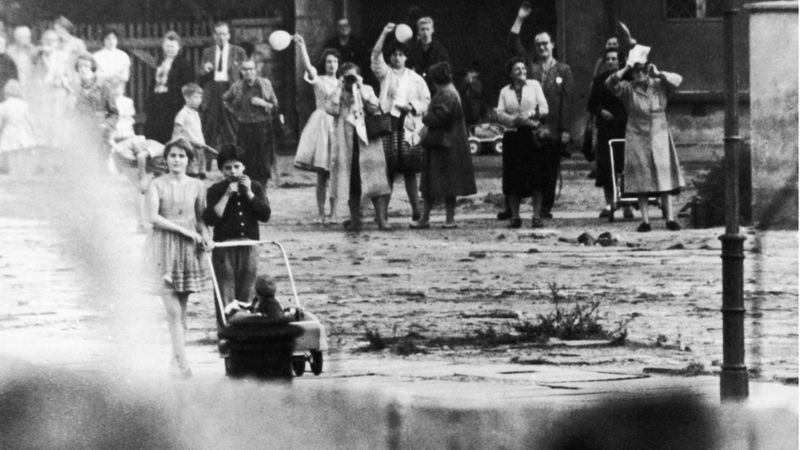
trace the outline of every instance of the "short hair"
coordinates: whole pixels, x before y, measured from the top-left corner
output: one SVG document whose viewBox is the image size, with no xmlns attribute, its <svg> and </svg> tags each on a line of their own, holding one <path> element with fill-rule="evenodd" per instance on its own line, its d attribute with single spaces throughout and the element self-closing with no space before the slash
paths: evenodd
<svg viewBox="0 0 800 450">
<path fill-rule="evenodd" d="M 185 152 L 190 163 L 194 160 L 196 156 L 192 145 L 187 139 L 182 137 L 179 137 L 166 143 L 164 149 L 163 157 L 166 159 L 173 148 L 179 148 Z"/>
<path fill-rule="evenodd" d="M 221 170 L 225 163 L 229 161 L 234 160 L 241 162 L 245 161 L 245 151 L 239 146 L 235 144 L 231 143 L 226 143 L 221 147 L 219 151 L 216 159 L 218 168 Z"/>
<path fill-rule="evenodd" d="M 106 27 L 102 30 L 101 39 L 105 40 L 108 36 L 113 34 L 115 37 L 119 38 L 119 34 L 117 29 L 113 27 L 109 26 L 110 27 Z"/>
<path fill-rule="evenodd" d="M 446 61 L 442 61 L 431 66 L 428 71 L 428 75 L 432 82 L 438 85 L 444 85 L 448 84 L 452 82 L 452 72 L 450 64 Z"/>
<path fill-rule="evenodd" d="M 79 66 L 81 62 L 85 61 L 90 63 L 91 68 L 92 72 L 96 72 L 97 68 L 97 63 L 93 56 L 89 53 L 82 53 L 77 56 L 74 67 L 77 72 Z"/>
<path fill-rule="evenodd" d="M 357 73 L 361 74 L 360 73 L 360 69 L 358 65 L 354 63 L 350 62 L 347 62 L 341 65 L 340 65 L 338 69 L 336 74 L 337 78 L 342 76 L 345 73 L 353 69 L 355 69 Z"/>
<path fill-rule="evenodd" d="M 323 50 L 320 57 L 319 63 L 321 67 L 324 67 L 325 62 L 328 56 L 334 55 L 341 64 L 342 58 L 341 54 L 338 49 L 328 47 Z"/>
<path fill-rule="evenodd" d="M 215 22 L 213 27 L 215 31 L 216 29 L 224 26 L 225 27 L 230 31 L 230 25 L 225 21 L 219 21 Z"/>
<path fill-rule="evenodd" d="M 418 19 L 416 24 L 418 28 L 423 25 L 430 24 L 433 28 L 434 24 L 434 23 L 433 19 L 429 16 L 425 16 Z"/>
<path fill-rule="evenodd" d="M 180 46 L 181 42 L 181 39 L 177 32 L 173 31 L 175 30 L 171 30 L 167 32 L 164 34 L 162 41 L 174 41 L 178 43 Z"/>
<path fill-rule="evenodd" d="M 191 82 L 186 84 L 181 88 L 181 92 L 184 97 L 188 97 L 197 93 L 203 93 L 203 90 L 197 83 Z"/>
<path fill-rule="evenodd" d="M 604 59 L 610 53 L 617 53 L 619 59 L 620 49 L 618 48 L 606 48 L 603 55 Z"/>
<path fill-rule="evenodd" d="M 75 27 L 73 23 L 68 19 L 64 16 L 62 16 L 64 15 L 60 16 L 54 20 L 54 25 L 60 25 L 72 34 L 75 30 Z"/>
<path fill-rule="evenodd" d="M 387 49 L 388 51 L 388 55 L 390 56 L 399 50 L 400 51 L 406 56 L 408 56 L 408 49 L 407 45 L 397 41 L 393 41 L 393 42 L 389 44 Z"/>
<path fill-rule="evenodd" d="M 525 60 L 522 57 L 518 56 L 513 56 L 506 62 L 505 69 L 505 74 L 510 77 L 511 73 L 512 70 L 514 66 L 520 63 L 521 63 L 525 65 L 527 70 L 527 65 Z"/>
<path fill-rule="evenodd" d="M 541 35 L 546 35 L 552 44 L 553 39 L 551 34 L 547 31 L 543 30 L 539 31 L 534 35 L 534 40 Z"/>
<path fill-rule="evenodd" d="M 254 289 L 257 294 L 262 297 L 270 298 L 275 296 L 276 290 L 276 284 L 273 278 L 268 275 L 264 275 L 262 274 L 257 277 L 254 284 Z"/>
</svg>

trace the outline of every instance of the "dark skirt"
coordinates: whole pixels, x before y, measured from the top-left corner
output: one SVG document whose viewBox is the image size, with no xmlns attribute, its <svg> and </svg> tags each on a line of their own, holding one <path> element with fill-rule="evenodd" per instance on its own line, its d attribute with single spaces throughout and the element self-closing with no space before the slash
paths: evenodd
<svg viewBox="0 0 800 450">
<path fill-rule="evenodd" d="M 392 131 L 390 135 L 382 136 L 381 139 L 385 156 L 387 168 L 387 174 L 391 185 L 396 174 L 416 174 L 421 171 L 422 161 L 422 148 L 418 146 L 412 148 L 404 138 L 404 133 L 405 113 L 398 118 L 392 117 L 391 121 L 392 125 Z"/>
<path fill-rule="evenodd" d="M 620 126 L 597 124 L 597 141 L 596 148 L 597 176 L 595 186 L 611 189 L 612 185 L 611 156 L 608 143 L 609 139 L 621 139 L 625 137 L 625 128 L 624 123 Z M 614 168 L 616 173 L 622 173 L 624 168 L 624 145 L 616 144 L 614 154 Z"/>
<path fill-rule="evenodd" d="M 272 125 L 270 121 L 252 123 L 238 122 L 238 136 L 237 141 L 239 146 L 244 150 L 245 158 L 243 162 L 245 166 L 245 174 L 265 187 L 271 176 L 271 169 L 275 159 L 275 139 Z"/>
<path fill-rule="evenodd" d="M 183 106 L 184 102 L 179 92 L 177 98 L 173 92 L 165 92 L 167 93 L 152 94 L 148 103 L 146 111 L 146 120 L 144 128 L 145 138 L 157 141 L 164 144 L 171 140 L 174 126 L 174 118 Z"/>
<path fill-rule="evenodd" d="M 505 195 L 517 195 L 521 197 L 529 197 L 534 190 L 545 190 L 548 186 L 550 159 L 547 154 L 533 137 L 533 129 L 525 128 L 518 131 L 514 130 L 506 131 L 503 137 L 503 149 L 502 160 L 503 164 L 502 177 L 502 190 Z"/>
</svg>

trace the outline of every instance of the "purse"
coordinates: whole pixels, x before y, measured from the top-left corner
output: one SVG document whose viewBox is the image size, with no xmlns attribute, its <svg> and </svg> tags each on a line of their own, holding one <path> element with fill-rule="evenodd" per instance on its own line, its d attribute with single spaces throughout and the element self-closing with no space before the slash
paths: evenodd
<svg viewBox="0 0 800 450">
<path fill-rule="evenodd" d="M 447 130 L 439 128 L 432 128 L 426 127 L 423 132 L 423 136 L 420 143 L 421 146 L 427 149 L 449 149 L 452 145 L 450 136 Z"/>
<path fill-rule="evenodd" d="M 365 116 L 365 123 L 368 139 L 372 140 L 379 137 L 390 135 L 392 131 L 391 116 L 390 114 L 375 114 Z"/>
<path fill-rule="evenodd" d="M 594 142 L 595 130 L 593 117 L 594 116 L 590 115 L 587 120 L 583 135 L 583 140 L 581 150 L 582 153 L 588 162 L 594 161 L 596 157 Z"/>
</svg>

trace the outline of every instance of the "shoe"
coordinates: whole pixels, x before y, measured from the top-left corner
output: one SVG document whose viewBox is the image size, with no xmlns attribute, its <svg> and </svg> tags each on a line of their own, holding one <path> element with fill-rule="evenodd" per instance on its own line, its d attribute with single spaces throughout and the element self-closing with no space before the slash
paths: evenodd
<svg viewBox="0 0 800 450">
<path fill-rule="evenodd" d="M 497 214 L 497 220 L 506 220 L 511 219 L 512 215 L 511 210 L 507 209 L 498 213 Z"/>
<path fill-rule="evenodd" d="M 599 214 L 599 218 L 603 219 L 606 218 L 610 217 L 613 214 L 610 208 L 604 208 Z"/>
<path fill-rule="evenodd" d="M 411 216 L 412 222 L 416 222 L 420 220 L 421 216 L 421 214 L 419 213 L 412 213 L 412 218 Z"/>
<path fill-rule="evenodd" d="M 634 218 L 634 214 L 632 209 L 630 206 L 626 206 L 623 210 L 623 217 L 626 219 L 632 219 Z"/>
<path fill-rule="evenodd" d="M 649 232 L 651 231 L 651 227 L 649 223 L 644 223 L 644 222 L 640 224 L 637 229 L 637 232 Z"/>
<path fill-rule="evenodd" d="M 595 169 L 593 169 L 588 173 L 587 178 L 590 179 L 596 179 L 597 177 L 597 173 Z"/>
<path fill-rule="evenodd" d="M 416 222 L 415 222 L 411 224 L 410 223 L 409 228 L 414 229 L 430 229 L 430 223 L 428 222 L 422 223 Z"/>
<path fill-rule="evenodd" d="M 544 219 L 553 219 L 553 214 L 550 212 L 544 212 L 541 214 L 541 218 Z"/>
<path fill-rule="evenodd" d="M 456 223 L 446 223 L 441 226 L 442 229 L 456 229 L 458 228 L 458 224 Z"/>
<path fill-rule="evenodd" d="M 543 223 L 540 217 L 533 217 L 531 221 L 531 224 L 532 228 L 541 228 L 543 227 Z"/>
<path fill-rule="evenodd" d="M 677 231 L 681 229 L 682 227 L 675 221 L 667 221 L 666 224 L 666 228 L 671 231 Z"/>
<path fill-rule="evenodd" d="M 507 228 L 512 229 L 516 229 L 521 228 L 522 222 L 523 221 L 519 218 L 512 218 L 509 223 L 507 227 Z"/>
</svg>

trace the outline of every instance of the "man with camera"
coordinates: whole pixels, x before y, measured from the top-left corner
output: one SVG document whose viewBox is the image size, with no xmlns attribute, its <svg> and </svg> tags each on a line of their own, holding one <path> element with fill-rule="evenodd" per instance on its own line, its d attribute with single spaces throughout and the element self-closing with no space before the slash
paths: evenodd
<svg viewBox="0 0 800 450">
<path fill-rule="evenodd" d="M 244 174 L 244 151 L 234 144 L 225 144 L 217 156 L 217 164 L 225 179 L 210 186 L 207 192 L 207 205 L 203 213 L 203 218 L 206 224 L 214 227 L 213 236 L 215 242 L 238 240 L 260 240 L 259 222 L 267 222 L 272 214 L 264 187 Z M 257 273 L 257 255 L 255 246 L 243 246 L 241 247 L 215 248 L 212 251 L 212 262 L 223 304 L 226 305 L 234 300 L 248 301 L 253 298 L 253 288 Z M 217 308 L 217 322 L 221 325 L 221 311 Z"/>
</svg>

